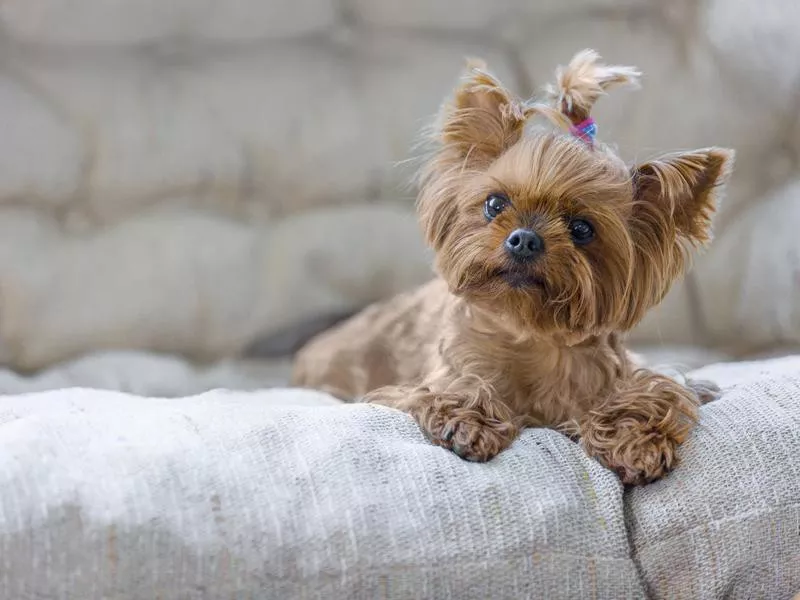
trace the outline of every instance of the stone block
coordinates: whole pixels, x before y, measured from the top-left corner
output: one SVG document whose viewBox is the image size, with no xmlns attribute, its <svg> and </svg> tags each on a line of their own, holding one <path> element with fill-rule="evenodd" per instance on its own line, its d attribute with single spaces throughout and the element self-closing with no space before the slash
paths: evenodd
<svg viewBox="0 0 800 600">
<path fill-rule="evenodd" d="M 188 0 L 67 0 L 25 0 L 20 2 L 5 2 L 0 5 L 0 21 L 8 34 L 19 41 L 48 45 L 73 44 L 77 45 L 142 44 L 175 39 L 183 40 L 236 42 L 266 39 L 284 39 L 294 36 L 319 32 L 332 25 L 336 16 L 335 4 L 329 0 L 227 0 L 223 2 Z"/>
<path fill-rule="evenodd" d="M 355 15 L 363 23 L 388 28 L 417 28 L 429 30 L 456 31 L 467 31 L 480 34 L 482 39 L 503 39 L 513 32 L 522 32 L 527 24 L 533 24 L 587 13 L 592 15 L 606 10 L 617 12 L 648 5 L 647 0 L 581 0 L 566 2 L 558 0 L 497 0 L 493 1 L 477 0 L 439 0 L 432 2 L 425 0 L 409 0 L 402 2 L 390 0 L 351 0 Z"/>
<path fill-rule="evenodd" d="M 176 195 L 196 195 L 224 204 L 245 200 L 270 203 L 285 210 L 298 210 L 337 199 L 361 195 L 374 161 L 372 137 L 365 135 L 357 94 L 350 85 L 347 64 L 334 54 L 301 46 L 278 55 L 247 52 L 205 60 L 178 62 L 148 60 L 126 55 L 62 65 L 40 65 L 30 70 L 30 78 L 58 102 L 85 131 L 92 160 L 84 187 L 87 205 L 97 220 L 109 221 Z"/>
<path fill-rule="evenodd" d="M 85 159 L 84 149 L 79 129 L 53 97 L 30 85 L 24 77 L 14 77 L 7 73 L 0 76 L 0 133 L 2 140 L 0 147 L 0 205 L 11 202 L 26 202 L 52 206 L 64 205 L 77 192 Z"/>
<path fill-rule="evenodd" d="M 797 227 L 800 222 L 800 178 L 793 183 L 776 191 L 740 214 L 715 241 L 707 255 L 696 266 L 696 276 L 699 282 L 701 307 L 706 319 L 711 341 L 739 352 L 751 352 L 777 346 L 800 345 L 800 246 L 797 235 Z"/>
<path fill-rule="evenodd" d="M 4 209 L 0 227 L 0 354 L 6 364 L 16 368 L 37 369 L 93 351 L 121 349 L 144 350 L 185 355 L 206 361 L 237 354 L 260 335 L 301 319 L 336 309 L 359 307 L 422 283 L 430 277 L 430 259 L 422 244 L 415 217 L 410 210 L 381 206 L 356 206 L 333 210 L 311 211 L 264 226 L 231 220 L 209 212 L 155 208 L 93 233 L 79 236 L 65 235 L 54 221 L 31 210 Z"/>
</svg>

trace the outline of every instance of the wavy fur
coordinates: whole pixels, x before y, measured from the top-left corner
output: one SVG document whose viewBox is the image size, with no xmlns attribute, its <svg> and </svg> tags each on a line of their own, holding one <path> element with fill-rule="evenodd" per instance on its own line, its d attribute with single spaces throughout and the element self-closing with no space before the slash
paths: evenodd
<svg viewBox="0 0 800 600">
<path fill-rule="evenodd" d="M 567 134 L 570 120 L 581 120 L 607 88 L 635 81 L 639 72 L 629 67 L 606 67 L 592 51 L 583 51 L 559 72 L 552 90 L 557 106 L 519 99 L 478 63 L 472 63 L 440 115 L 436 135 L 439 146 L 421 173 L 418 212 L 424 235 L 436 254 L 437 279 L 419 289 L 378 304 L 312 341 L 296 356 L 294 384 L 323 389 L 345 399 L 363 399 L 409 412 L 432 441 L 468 460 L 487 461 L 511 444 L 523 426 L 549 426 L 579 437 L 587 452 L 618 473 L 625 483 L 640 484 L 659 478 L 677 464 L 677 450 L 696 418 L 699 399 L 694 390 L 638 367 L 623 346 L 620 333 L 632 327 L 660 301 L 687 266 L 689 250 L 707 243 L 717 195 L 730 171 L 732 152 L 714 148 L 671 154 L 629 167 L 606 145 L 586 145 Z M 522 264 L 512 262 L 502 245 L 518 227 L 534 230 L 544 245 L 538 259 Z M 568 228 L 573 218 L 591 222 L 597 235 L 587 244 L 575 244 Z M 509 199 L 507 207 L 491 221 L 483 215 L 486 197 L 499 194 Z"/>
</svg>

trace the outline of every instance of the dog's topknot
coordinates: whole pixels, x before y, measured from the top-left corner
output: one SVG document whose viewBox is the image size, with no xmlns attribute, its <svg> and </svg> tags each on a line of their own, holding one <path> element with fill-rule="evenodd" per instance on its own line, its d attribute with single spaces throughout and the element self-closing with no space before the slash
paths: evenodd
<svg viewBox="0 0 800 600">
<path fill-rule="evenodd" d="M 641 74 L 635 67 L 604 65 L 597 51 L 586 49 L 577 53 L 566 67 L 558 67 L 556 71 L 556 83 L 547 86 L 546 91 L 557 109 L 567 116 L 573 124 L 578 124 L 589 118 L 594 103 L 611 88 L 625 85 L 638 87 Z"/>
</svg>

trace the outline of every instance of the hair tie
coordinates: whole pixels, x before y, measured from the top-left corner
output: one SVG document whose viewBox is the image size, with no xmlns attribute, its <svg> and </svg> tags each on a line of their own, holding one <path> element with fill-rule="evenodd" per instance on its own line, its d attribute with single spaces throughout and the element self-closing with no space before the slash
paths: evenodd
<svg viewBox="0 0 800 600">
<path fill-rule="evenodd" d="M 579 123 L 570 126 L 570 131 L 572 135 L 582 140 L 591 146 L 594 142 L 597 132 L 597 127 L 593 117 L 589 117 Z"/>
</svg>

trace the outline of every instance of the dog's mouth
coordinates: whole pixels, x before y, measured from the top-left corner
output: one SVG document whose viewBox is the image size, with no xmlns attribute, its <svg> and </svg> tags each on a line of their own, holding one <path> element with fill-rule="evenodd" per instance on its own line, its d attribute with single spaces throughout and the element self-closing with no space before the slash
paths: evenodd
<svg viewBox="0 0 800 600">
<path fill-rule="evenodd" d="M 545 283 L 544 279 L 538 276 L 534 275 L 522 270 L 510 269 L 502 269 L 495 272 L 494 276 L 506 282 L 511 287 L 515 289 L 526 288 L 532 288 L 545 289 Z"/>
</svg>

